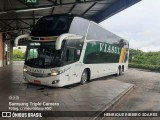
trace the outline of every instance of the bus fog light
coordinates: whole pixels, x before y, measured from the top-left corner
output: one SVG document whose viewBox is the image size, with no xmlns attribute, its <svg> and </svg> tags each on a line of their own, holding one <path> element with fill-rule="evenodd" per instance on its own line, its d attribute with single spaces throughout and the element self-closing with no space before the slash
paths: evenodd
<svg viewBox="0 0 160 120">
<path fill-rule="evenodd" d="M 59 80 L 56 80 L 51 83 L 54 84 L 55 84 L 59 82 Z"/>
</svg>

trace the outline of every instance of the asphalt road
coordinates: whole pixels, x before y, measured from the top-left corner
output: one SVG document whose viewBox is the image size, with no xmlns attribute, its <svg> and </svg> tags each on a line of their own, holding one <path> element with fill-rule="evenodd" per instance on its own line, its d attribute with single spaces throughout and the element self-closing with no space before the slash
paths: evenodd
<svg viewBox="0 0 160 120">
<path fill-rule="evenodd" d="M 94 85 L 92 84 L 97 85 L 97 82 L 103 84 L 105 81 L 114 79 L 123 82 L 134 84 L 134 86 L 133 90 L 124 97 L 121 101 L 116 104 L 112 110 L 113 111 L 160 111 L 160 73 L 159 73 L 148 71 L 138 69 L 134 69 L 130 68 L 127 72 L 118 77 L 113 76 L 109 76 L 97 79 L 92 82 L 88 83 L 86 84 L 88 85 L 80 86 L 71 86 L 71 87 L 59 89 L 55 88 L 54 91 L 57 91 L 58 94 L 56 94 L 57 96 L 63 94 L 65 95 L 65 92 L 60 92 L 64 89 L 67 91 L 73 92 L 77 89 L 83 89 L 84 91 L 84 87 L 90 88 L 90 87 Z M 34 99 L 42 94 L 46 95 L 43 97 L 47 99 L 45 100 L 50 100 L 48 96 L 52 93 L 53 95 L 53 90 L 49 88 L 44 87 L 42 90 L 40 86 L 31 85 L 29 84 L 23 84 L 23 78 L 22 74 L 23 62 L 15 62 L 14 65 L 5 67 L 6 68 L 0 68 L 0 81 L 5 80 L 4 83 L 3 84 L 1 83 L 1 92 L 6 94 L 7 95 L 3 90 L 2 88 L 6 88 L 9 83 L 6 83 L 5 81 L 10 79 L 14 79 L 13 83 L 15 88 L 24 91 L 28 92 L 26 96 Z M 149 117 L 141 118 L 143 117 L 134 118 L 136 117 L 105 117 L 107 118 L 103 118 L 103 120 L 135 120 L 135 119 L 139 120 L 143 119 L 144 120 L 149 120 L 153 119 L 155 120 L 159 120 L 160 118 L 156 117 L 153 118 Z M 23 96 L 24 96 L 24 92 L 18 91 L 16 91 L 17 95 L 18 93 Z M 47 118 L 47 120 L 49 120 L 52 118 Z M 65 119 L 69 120 L 69 117 Z M 32 97 L 30 93 L 34 94 L 32 95 Z M 58 99 L 55 95 L 54 97 Z M 48 94 L 44 94 L 46 92 Z M 93 99 L 91 99 L 92 103 Z M 0 102 L 3 103 L 4 105 L 4 102 Z M 74 120 L 74 118 L 71 119 Z M 8 105 L 7 101 L 6 102 Z M 70 102 L 72 101 L 67 101 Z"/>
<path fill-rule="evenodd" d="M 114 79 L 128 83 L 130 83 L 134 84 L 134 86 L 133 90 L 118 103 L 117 104 L 112 110 L 113 111 L 160 111 L 160 73 L 153 72 L 145 70 L 136 69 L 132 69 L 130 68 L 127 73 L 126 73 L 119 77 L 115 78 Z M 103 118 L 103 120 L 136 120 L 134 119 L 141 120 L 152 120 L 150 119 L 159 120 L 160 118 L 158 117 L 136 117 L 138 118 L 132 117 L 106 117 L 108 118 Z M 110 78 L 112 78 L 111 76 Z"/>
</svg>

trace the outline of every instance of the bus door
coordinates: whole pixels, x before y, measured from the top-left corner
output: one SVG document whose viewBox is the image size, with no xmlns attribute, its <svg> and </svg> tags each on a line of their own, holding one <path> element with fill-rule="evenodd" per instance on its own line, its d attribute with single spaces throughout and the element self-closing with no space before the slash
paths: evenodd
<svg viewBox="0 0 160 120">
<path fill-rule="evenodd" d="M 80 68 L 77 64 L 80 56 L 79 52 L 80 54 L 80 50 L 76 49 L 78 48 L 71 47 L 67 47 L 66 50 L 65 65 L 66 63 L 65 67 L 64 82 L 66 81 L 67 83 L 65 84 L 67 84 L 71 83 L 69 84 L 75 83 L 79 81 L 79 72 Z"/>
</svg>

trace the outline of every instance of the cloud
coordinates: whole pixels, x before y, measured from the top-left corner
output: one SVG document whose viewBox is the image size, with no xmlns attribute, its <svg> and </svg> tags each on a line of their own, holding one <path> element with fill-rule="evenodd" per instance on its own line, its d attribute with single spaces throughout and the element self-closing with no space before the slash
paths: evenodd
<svg viewBox="0 0 160 120">
<path fill-rule="evenodd" d="M 148 30 L 147 32 L 147 30 L 143 32 L 136 32 L 138 33 L 132 32 L 121 32 L 116 34 L 120 36 L 123 38 L 124 38 L 129 41 L 130 45 L 130 48 L 139 49 L 147 52 L 148 51 L 160 51 L 160 31 L 156 30 Z"/>
<path fill-rule="evenodd" d="M 139 49 L 145 51 L 160 51 L 160 15 L 158 11 L 160 11 L 160 0 L 153 0 L 155 1 L 147 0 L 142 0 L 142 1 L 125 10 L 102 22 L 100 24 L 108 30 L 122 37 L 130 42 L 130 47 L 132 48 Z"/>
</svg>

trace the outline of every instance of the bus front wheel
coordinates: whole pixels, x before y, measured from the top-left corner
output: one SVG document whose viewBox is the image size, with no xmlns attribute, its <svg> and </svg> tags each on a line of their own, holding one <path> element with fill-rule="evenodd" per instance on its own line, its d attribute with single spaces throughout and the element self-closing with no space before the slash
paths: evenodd
<svg viewBox="0 0 160 120">
<path fill-rule="evenodd" d="M 83 84 L 87 83 L 88 79 L 88 74 L 86 69 L 85 69 L 82 74 L 81 78 L 81 82 L 80 80 L 81 84 Z"/>
</svg>

